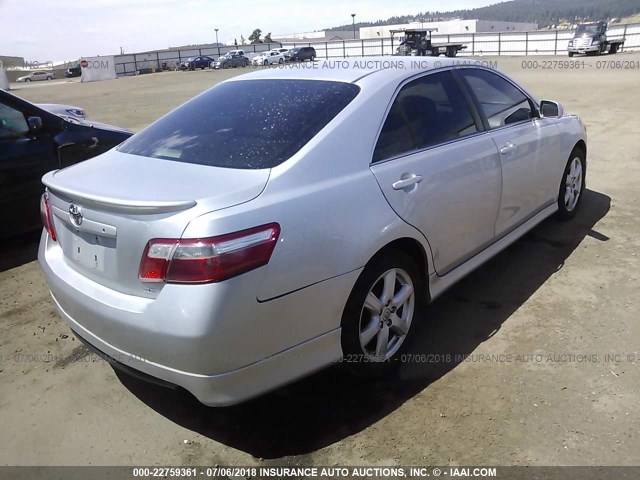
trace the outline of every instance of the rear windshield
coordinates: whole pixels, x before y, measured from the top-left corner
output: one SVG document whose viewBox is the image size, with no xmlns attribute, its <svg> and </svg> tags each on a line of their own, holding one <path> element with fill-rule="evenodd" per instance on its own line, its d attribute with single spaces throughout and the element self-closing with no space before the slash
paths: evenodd
<svg viewBox="0 0 640 480">
<path fill-rule="evenodd" d="M 295 154 L 353 100 L 359 91 L 359 87 L 348 83 L 312 80 L 248 80 L 223 83 L 198 96 L 160 119 L 126 141 L 117 149 L 121 152 L 143 156 L 211 166 L 241 169 L 262 169 L 277 166 Z"/>
</svg>

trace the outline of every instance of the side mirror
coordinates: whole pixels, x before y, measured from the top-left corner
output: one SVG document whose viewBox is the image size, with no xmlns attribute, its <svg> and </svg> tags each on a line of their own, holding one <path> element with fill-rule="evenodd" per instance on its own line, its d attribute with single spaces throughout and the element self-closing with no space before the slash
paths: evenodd
<svg viewBox="0 0 640 480">
<path fill-rule="evenodd" d="M 28 125 L 30 133 L 36 133 L 42 129 L 42 121 L 41 117 L 35 116 L 30 116 L 27 120 Z"/>
<path fill-rule="evenodd" d="M 558 103 L 553 101 L 546 100 L 542 100 L 540 104 L 540 113 L 543 118 L 561 118 L 564 114 L 562 106 Z"/>
</svg>

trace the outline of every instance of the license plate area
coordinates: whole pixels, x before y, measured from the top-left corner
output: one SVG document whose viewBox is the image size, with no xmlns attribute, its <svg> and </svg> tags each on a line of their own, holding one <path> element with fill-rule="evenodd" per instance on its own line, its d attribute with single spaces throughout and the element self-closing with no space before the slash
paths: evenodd
<svg viewBox="0 0 640 480">
<path fill-rule="evenodd" d="M 77 232 L 72 236 L 71 249 L 71 258 L 75 263 L 84 268 L 98 272 L 105 272 L 105 261 L 109 255 L 109 250 L 115 247 L 115 239 L 84 232 Z"/>
</svg>

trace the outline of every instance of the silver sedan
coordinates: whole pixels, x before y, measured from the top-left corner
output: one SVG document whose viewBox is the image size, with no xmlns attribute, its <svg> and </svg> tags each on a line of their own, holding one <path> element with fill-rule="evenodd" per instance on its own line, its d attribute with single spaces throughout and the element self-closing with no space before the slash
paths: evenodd
<svg viewBox="0 0 640 480">
<path fill-rule="evenodd" d="M 290 68 L 266 69 L 223 82 L 155 122 L 108 153 L 43 177 L 47 190 L 40 204 L 45 225 L 38 256 L 60 315 L 81 339 L 113 360 L 114 364 L 189 390 L 204 404 L 219 406 L 241 402 L 340 361 L 358 374 L 384 375 L 399 362 L 426 303 L 437 298 L 448 287 L 554 213 L 567 220 L 577 213 L 585 186 L 587 135 L 579 117 L 565 114 L 558 102 L 540 101 L 499 71 L 438 60 L 438 68 L 429 68 L 428 62 L 387 58 L 328 61 L 313 69 Z"/>
</svg>

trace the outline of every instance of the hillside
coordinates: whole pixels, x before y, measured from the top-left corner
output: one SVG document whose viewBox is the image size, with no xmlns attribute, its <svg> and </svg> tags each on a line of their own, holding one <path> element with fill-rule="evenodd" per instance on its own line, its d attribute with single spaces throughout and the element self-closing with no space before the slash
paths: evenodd
<svg viewBox="0 0 640 480">
<path fill-rule="evenodd" d="M 356 23 L 356 27 L 398 24 L 416 21 L 429 21 L 453 18 L 522 22 L 537 22 L 540 28 L 556 25 L 564 21 L 573 22 L 585 20 L 594 20 L 630 17 L 640 13 L 640 2 L 636 0 L 608 0 L 604 2 L 600 0 L 513 0 L 473 9 L 439 12 L 422 12 L 410 15 L 396 16 L 383 20 Z M 348 30 L 352 29 L 352 24 L 344 24 L 326 30 Z"/>
</svg>

